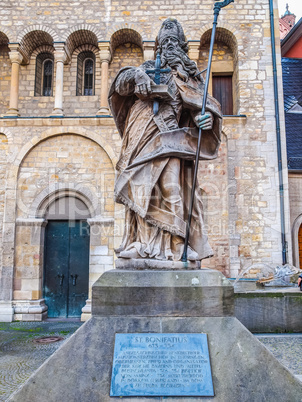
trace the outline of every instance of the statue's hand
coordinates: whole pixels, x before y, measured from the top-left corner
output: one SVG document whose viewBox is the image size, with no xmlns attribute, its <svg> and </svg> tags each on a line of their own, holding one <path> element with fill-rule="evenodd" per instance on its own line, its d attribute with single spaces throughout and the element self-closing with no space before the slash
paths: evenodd
<svg viewBox="0 0 302 402">
<path fill-rule="evenodd" d="M 149 76 L 143 71 L 139 69 L 136 70 L 135 79 L 135 85 L 136 83 L 135 92 L 136 94 L 141 95 L 144 97 L 146 97 L 152 92 L 151 87 L 151 82 L 152 82 Z"/>
<path fill-rule="evenodd" d="M 195 118 L 195 122 L 198 127 L 203 130 L 208 130 L 212 129 L 213 125 L 213 117 L 212 113 L 208 112 L 206 112 L 203 116 L 201 113 L 196 116 Z"/>
</svg>

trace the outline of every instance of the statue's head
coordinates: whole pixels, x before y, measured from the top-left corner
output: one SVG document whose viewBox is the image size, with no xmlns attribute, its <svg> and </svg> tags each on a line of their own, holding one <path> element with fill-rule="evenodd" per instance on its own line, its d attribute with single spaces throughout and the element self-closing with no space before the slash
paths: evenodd
<svg viewBox="0 0 302 402">
<path fill-rule="evenodd" d="M 188 44 L 185 37 L 183 29 L 179 22 L 173 18 L 168 18 L 163 23 L 158 34 L 156 41 L 156 49 L 159 49 L 161 54 L 161 64 L 163 68 L 166 65 L 176 70 L 179 77 L 186 81 L 188 80 L 189 76 L 194 77 L 198 71 L 196 64 L 188 56 Z M 202 76 L 198 78 L 202 81 Z"/>
<path fill-rule="evenodd" d="M 167 18 L 163 23 L 158 34 L 157 39 L 157 48 L 158 46 L 162 52 L 168 49 L 172 50 L 172 46 L 177 47 L 181 49 L 186 53 L 188 52 L 188 46 L 184 32 L 182 27 L 180 23 L 174 18 Z"/>
</svg>

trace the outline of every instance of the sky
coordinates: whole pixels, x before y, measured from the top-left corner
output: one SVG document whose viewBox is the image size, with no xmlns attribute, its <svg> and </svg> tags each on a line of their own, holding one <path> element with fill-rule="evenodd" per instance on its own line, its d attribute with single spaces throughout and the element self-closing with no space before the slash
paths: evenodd
<svg viewBox="0 0 302 402">
<path fill-rule="evenodd" d="M 302 16 L 302 0 L 278 0 L 279 15 L 280 17 L 285 14 L 286 8 L 286 3 L 288 3 L 290 12 L 296 15 L 296 21 L 297 23 Z"/>
</svg>

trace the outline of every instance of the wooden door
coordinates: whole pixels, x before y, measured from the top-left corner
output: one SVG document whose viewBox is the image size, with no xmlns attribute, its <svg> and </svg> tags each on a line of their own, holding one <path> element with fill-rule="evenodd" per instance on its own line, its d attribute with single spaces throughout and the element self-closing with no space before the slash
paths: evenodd
<svg viewBox="0 0 302 402">
<path fill-rule="evenodd" d="M 300 269 L 302 269 L 302 224 L 299 229 L 298 236 L 299 253 L 299 259 Z"/>
<path fill-rule="evenodd" d="M 221 76 L 215 76 L 215 74 L 212 78 L 213 91 L 213 95 L 215 99 L 216 99 L 220 102 L 222 109 L 223 116 L 224 115 L 233 115 L 233 103 L 232 80 L 232 76 L 225 75 Z"/>
<path fill-rule="evenodd" d="M 89 258 L 89 227 L 86 221 L 49 221 L 46 229 L 45 240 L 44 279 L 44 295 L 45 301 L 48 307 L 48 317 L 80 317 L 82 308 L 85 304 L 88 294 Z"/>
</svg>

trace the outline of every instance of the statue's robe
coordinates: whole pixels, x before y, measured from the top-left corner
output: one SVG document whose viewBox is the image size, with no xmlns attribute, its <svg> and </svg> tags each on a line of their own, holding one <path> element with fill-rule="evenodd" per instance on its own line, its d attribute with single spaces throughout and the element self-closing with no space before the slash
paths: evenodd
<svg viewBox="0 0 302 402">
<path fill-rule="evenodd" d="M 185 82 L 177 76 L 176 70 L 161 75 L 161 83 L 169 86 L 174 99 L 160 102 L 159 113 L 155 116 L 153 112 L 153 103 L 150 98 L 140 99 L 135 95 L 135 73 L 137 69 L 132 66 L 121 69 L 111 86 L 109 93 L 109 104 L 119 132 L 122 138 L 122 146 L 119 160 L 116 167 L 117 171 L 115 186 L 115 201 L 126 205 L 126 223 L 123 241 L 117 253 L 135 247 L 141 257 L 180 260 L 183 248 L 193 177 L 193 170 L 197 147 L 198 131 L 194 119 L 201 111 L 202 105 L 204 83 L 198 78 L 190 78 Z M 220 142 L 222 119 L 220 104 L 209 95 L 206 110 L 213 114 L 213 128 L 202 132 L 200 160 L 216 159 Z M 198 259 L 203 259 L 212 255 L 212 250 L 208 243 L 203 222 L 201 192 L 197 182 L 190 234 L 189 246 L 198 254 Z M 138 68 L 145 70 L 154 68 L 154 61 L 148 61 Z M 172 190 L 169 194 L 169 185 Z M 174 195 L 177 188 L 178 194 Z"/>
</svg>

